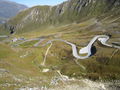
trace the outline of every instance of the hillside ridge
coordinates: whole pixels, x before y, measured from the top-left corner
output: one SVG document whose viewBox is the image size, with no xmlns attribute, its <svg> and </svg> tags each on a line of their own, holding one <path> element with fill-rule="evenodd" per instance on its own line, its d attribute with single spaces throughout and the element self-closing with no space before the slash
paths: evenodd
<svg viewBox="0 0 120 90">
<path fill-rule="evenodd" d="M 27 7 L 27 6 L 20 4 L 7 0 L 0 0 L 0 23 L 5 23 L 6 20 L 16 15 L 22 10 L 26 9 Z"/>
<path fill-rule="evenodd" d="M 6 23 L 4 25 L 5 29 L 9 30 L 10 31 L 17 31 L 19 33 L 27 32 L 30 31 L 35 30 L 39 28 L 49 28 L 51 26 L 58 26 L 67 24 L 72 23 L 78 23 L 84 20 L 91 18 L 95 18 L 100 19 L 102 16 L 103 18 L 109 15 L 116 16 L 116 15 L 120 15 L 120 0 L 69 0 L 67 1 L 62 3 L 55 6 L 36 6 L 31 8 L 27 10 L 25 10 L 21 12 L 16 16 L 12 18 Z M 113 12 L 115 13 L 112 13 Z"/>
</svg>

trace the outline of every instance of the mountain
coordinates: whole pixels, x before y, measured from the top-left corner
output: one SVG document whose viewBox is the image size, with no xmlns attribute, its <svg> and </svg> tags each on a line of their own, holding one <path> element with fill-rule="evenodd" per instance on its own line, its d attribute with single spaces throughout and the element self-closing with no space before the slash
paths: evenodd
<svg viewBox="0 0 120 90">
<path fill-rule="evenodd" d="M 8 19 L 16 15 L 22 10 L 26 9 L 27 7 L 27 6 L 20 4 L 7 0 L 0 0 L 0 23 L 3 23 Z"/>
<path fill-rule="evenodd" d="M 67 1 L 55 6 L 36 6 L 22 11 L 14 17 L 10 18 L 5 24 L 0 25 L 0 90 L 37 90 L 35 89 L 42 90 L 87 90 L 120 90 L 120 0 L 69 0 Z M 89 57 L 84 59 L 77 57 Z M 84 54 L 80 54 L 81 51 Z"/>
<path fill-rule="evenodd" d="M 16 16 L 8 21 L 5 25 L 9 26 L 14 27 L 14 30 L 20 31 L 24 32 L 32 30 L 39 28 L 44 28 L 51 26 L 62 25 L 72 23 L 78 23 L 83 20 L 94 17 L 99 17 L 101 16 L 106 17 L 106 15 L 111 15 L 116 16 L 120 15 L 120 0 L 69 0 L 61 4 L 54 6 L 39 6 L 33 7 L 27 10 L 25 10 L 21 12 Z M 112 13 L 113 12 L 115 13 Z"/>
</svg>

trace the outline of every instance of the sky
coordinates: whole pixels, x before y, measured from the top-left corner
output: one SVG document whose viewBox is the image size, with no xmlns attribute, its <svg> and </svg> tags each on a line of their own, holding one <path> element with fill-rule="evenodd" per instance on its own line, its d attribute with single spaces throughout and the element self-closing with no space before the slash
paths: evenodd
<svg viewBox="0 0 120 90">
<path fill-rule="evenodd" d="M 13 1 L 21 4 L 28 5 L 26 6 L 30 7 L 38 5 L 53 5 L 51 6 L 56 5 L 62 3 L 64 1 L 68 1 L 66 0 L 10 0 L 8 1 Z"/>
</svg>

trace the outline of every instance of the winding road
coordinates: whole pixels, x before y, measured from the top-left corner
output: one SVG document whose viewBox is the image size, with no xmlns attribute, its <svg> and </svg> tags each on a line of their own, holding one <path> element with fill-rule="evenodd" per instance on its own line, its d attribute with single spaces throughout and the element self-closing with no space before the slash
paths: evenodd
<svg viewBox="0 0 120 90">
<path fill-rule="evenodd" d="M 10 36 L 4 35 L 0 35 L 0 38 L 6 38 Z"/>
<path fill-rule="evenodd" d="M 38 40 L 40 41 L 33 45 L 36 47 L 45 39 L 39 38 L 33 38 L 31 39 L 27 39 L 21 42 L 14 45 L 15 46 L 19 46 L 19 45 L 24 43 L 27 42 Z"/>
<path fill-rule="evenodd" d="M 47 54 L 49 50 L 52 46 L 52 42 L 55 41 L 59 41 L 64 42 L 72 47 L 72 52 L 73 56 L 77 59 L 85 59 L 89 58 L 92 54 L 92 47 L 94 43 L 98 40 L 100 43 L 101 41 L 101 44 L 108 47 L 120 49 L 120 46 L 115 45 L 111 44 L 108 44 L 107 42 L 110 38 L 110 36 L 106 35 L 96 35 L 96 36 L 92 38 L 92 39 L 88 44 L 87 46 L 80 49 L 79 52 L 80 53 L 78 53 L 76 45 L 72 43 L 65 40 L 60 39 L 56 39 L 50 40 L 45 44 L 42 46 L 45 46 L 49 44 L 51 44 L 49 48 L 48 46 L 48 48 L 45 55 L 44 62 L 43 64 L 45 64 Z M 41 42 L 45 40 L 44 38 L 32 38 L 34 39 L 29 39 L 24 41 L 17 44 L 16 45 L 22 44 L 26 42 L 36 40 L 40 40 L 38 42 L 33 45 L 36 47 L 41 43 Z M 84 57 L 83 55 L 84 53 L 85 55 Z M 82 55 L 78 55 L 81 54 L 82 54 Z"/>
<path fill-rule="evenodd" d="M 86 59 L 90 57 L 92 53 L 91 49 L 93 44 L 98 40 L 100 42 L 102 43 L 100 44 L 104 44 L 103 45 L 108 47 L 120 49 L 120 47 L 115 45 L 111 45 L 106 42 L 108 41 L 110 37 L 106 35 L 98 35 L 96 36 L 91 40 L 87 46 L 82 48 L 79 50 L 79 54 L 88 54 L 86 56 L 82 56 L 78 55 L 77 49 L 76 45 L 72 43 L 65 40 L 60 39 L 56 39 L 48 41 L 45 45 L 42 46 L 46 46 L 48 44 L 53 42 L 54 41 L 61 41 L 66 43 L 72 47 L 72 53 L 75 58 L 80 59 Z"/>
</svg>

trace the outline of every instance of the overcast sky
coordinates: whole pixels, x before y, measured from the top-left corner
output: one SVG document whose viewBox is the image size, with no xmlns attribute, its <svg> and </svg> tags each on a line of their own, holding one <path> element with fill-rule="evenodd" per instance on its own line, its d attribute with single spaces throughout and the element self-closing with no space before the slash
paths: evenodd
<svg viewBox="0 0 120 90">
<path fill-rule="evenodd" d="M 68 1 L 66 0 L 9 0 L 11 1 L 18 2 L 16 3 L 24 4 L 30 7 L 38 5 L 53 5 L 51 6 L 56 5 L 62 3 L 64 1 Z"/>
</svg>

